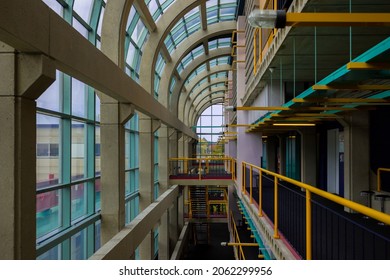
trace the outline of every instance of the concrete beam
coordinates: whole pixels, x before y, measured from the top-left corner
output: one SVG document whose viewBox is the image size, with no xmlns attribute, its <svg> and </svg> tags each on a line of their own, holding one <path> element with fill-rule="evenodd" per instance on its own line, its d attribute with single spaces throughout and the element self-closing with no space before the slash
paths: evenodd
<svg viewBox="0 0 390 280">
<path fill-rule="evenodd" d="M 188 235 L 190 231 L 189 223 L 187 222 L 185 222 L 185 223 L 180 234 L 178 241 L 171 256 L 171 260 L 180 260 L 184 247 L 187 245 Z"/>
<path fill-rule="evenodd" d="M 164 213 L 177 198 L 179 193 L 179 186 L 172 186 L 155 201 L 137 216 L 133 221 L 117 234 L 90 257 L 90 260 L 122 260 L 129 259 L 132 254 L 143 240 L 146 235 L 152 230 Z"/>
<path fill-rule="evenodd" d="M 164 69 L 161 76 L 160 91 L 160 96 L 168 100 L 169 92 L 170 81 L 172 77 L 174 71 L 178 66 L 181 60 L 192 50 L 206 40 L 218 36 L 230 34 L 236 29 L 236 21 L 226 21 L 224 22 L 216 23 L 208 27 L 206 31 L 204 30 L 199 30 L 191 35 L 191 40 L 186 40 L 180 44 L 176 51 L 172 53 L 172 63 L 167 64 Z M 154 79 L 154 75 L 152 78 L 152 84 Z"/>
<path fill-rule="evenodd" d="M 134 4 L 133 5 L 137 10 L 137 11 L 140 15 L 140 16 L 143 21 L 143 22 L 150 33 L 154 32 L 157 28 L 157 27 L 153 18 L 144 0 L 135 0 Z"/>
<path fill-rule="evenodd" d="M 207 30 L 207 13 L 206 4 L 204 1 L 200 6 L 201 21 L 202 27 L 203 30 Z"/>
<path fill-rule="evenodd" d="M 197 6 L 202 2 L 205 2 L 205 0 L 188 0 L 184 1 L 174 1 L 169 9 L 160 17 L 159 22 L 159 26 L 158 31 L 150 34 L 149 38 L 145 44 L 141 64 L 140 73 L 144 73 L 140 78 L 140 84 L 146 89 L 151 92 L 153 92 L 153 82 L 155 67 L 158 55 L 161 49 L 164 44 L 164 40 L 175 24 L 187 13 Z"/>
</svg>

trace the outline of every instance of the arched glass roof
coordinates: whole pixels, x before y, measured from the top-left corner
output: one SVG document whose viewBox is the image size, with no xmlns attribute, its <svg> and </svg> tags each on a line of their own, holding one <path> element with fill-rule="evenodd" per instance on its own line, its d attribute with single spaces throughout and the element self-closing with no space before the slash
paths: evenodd
<svg viewBox="0 0 390 280">
<path fill-rule="evenodd" d="M 164 42 L 169 52 L 172 53 L 184 39 L 188 38 L 192 34 L 197 31 L 201 28 L 200 19 L 201 19 L 200 14 L 200 10 L 198 6 L 186 14 L 183 18 L 179 20 L 176 24 L 171 30 L 165 39 Z"/>
<path fill-rule="evenodd" d="M 98 48 L 100 48 L 102 20 L 105 12 L 106 1 L 96 0 L 71 0 L 67 1 L 55 0 L 41 0 L 49 7 L 68 22 L 81 34 Z"/>
<path fill-rule="evenodd" d="M 158 96 L 161 79 L 165 67 L 174 51 L 178 48 L 181 43 L 190 38 L 191 34 L 203 28 L 207 31 L 207 26 L 202 26 L 202 16 L 206 15 L 206 23 L 209 25 L 224 21 L 236 21 L 239 0 L 207 0 L 204 6 L 200 5 L 196 6 L 176 22 L 163 40 L 164 49 L 155 49 L 158 54 L 154 71 L 153 82 L 154 95 Z M 158 26 L 158 21 L 177 0 L 138 0 L 138 4 L 131 6 L 126 25 L 124 50 L 125 72 L 136 81 L 140 82 L 140 73 L 143 49 L 152 32 L 155 32 L 153 26 Z M 81 34 L 99 49 L 101 44 L 101 32 L 107 0 L 41 0 L 67 21 Z M 187 50 L 185 55 L 177 65 L 176 77 L 170 77 L 169 92 L 172 93 L 175 87 L 181 79 L 177 74 L 181 75 L 186 68 L 198 57 L 212 50 L 227 47 L 231 47 L 230 36 L 223 38 L 211 38 L 206 45 L 201 44 L 192 49 Z M 229 57 L 223 57 L 201 64 L 183 83 L 188 84 L 195 77 L 210 67 L 226 64 L 230 62 Z M 219 74 L 208 78 L 209 80 L 226 74 Z M 136 9 L 141 7 L 140 12 Z"/>
<path fill-rule="evenodd" d="M 164 12 L 174 1 L 175 0 L 145 0 L 145 2 L 147 5 L 150 13 L 155 21 L 159 21 L 158 20 Z"/>
<path fill-rule="evenodd" d="M 222 21 L 235 20 L 237 7 L 237 1 L 235 0 L 210 0 L 206 2 L 207 12 L 207 21 L 208 25 L 209 25 Z"/>
<path fill-rule="evenodd" d="M 172 29 L 165 39 L 164 43 L 170 54 L 187 38 L 193 33 L 201 29 L 201 17 L 200 8 L 196 7 L 185 15 Z M 207 25 L 223 21 L 236 20 L 238 4 L 237 5 L 238 0 L 210 0 L 206 2 Z M 182 60 L 177 67 L 178 74 L 181 74 L 186 67 L 193 60 L 197 57 L 204 54 L 205 50 L 203 45 L 199 45 L 188 53 Z M 224 47 L 231 47 L 230 37 L 225 38 L 215 39 L 209 42 L 209 49 L 214 49 Z"/>
<path fill-rule="evenodd" d="M 203 45 L 199 45 L 199 46 L 195 48 L 184 57 L 179 64 L 177 68 L 178 73 L 181 74 L 185 67 L 186 67 L 196 58 L 204 54 L 204 49 Z"/>
<path fill-rule="evenodd" d="M 209 50 L 211 50 L 226 47 L 230 47 L 232 46 L 231 42 L 231 38 L 229 37 L 225 37 L 227 38 L 222 38 L 211 40 L 208 43 Z"/>
<path fill-rule="evenodd" d="M 220 78 L 227 78 L 228 74 L 227 71 L 224 71 L 216 73 L 204 78 L 196 84 L 193 88 L 190 93 L 190 95 L 198 88 L 203 84 L 207 83 L 208 82 L 212 83 L 213 80 Z"/>
<path fill-rule="evenodd" d="M 126 54 L 125 52 L 126 62 L 126 68 L 127 72 L 134 80 L 139 81 L 139 76 L 140 66 L 142 55 L 142 50 L 149 35 L 149 31 L 147 29 L 138 12 L 134 6 L 132 6 L 128 19 L 126 27 L 126 37 L 125 46 Z"/>
<path fill-rule="evenodd" d="M 177 68 L 178 73 L 181 74 L 186 67 L 197 57 L 204 54 L 205 50 L 203 45 L 199 45 L 199 46 L 195 48 L 182 59 L 179 64 Z M 225 38 L 213 39 L 208 42 L 208 46 L 209 50 L 217 49 L 218 48 L 231 47 L 231 40 L 230 36 Z"/>
<path fill-rule="evenodd" d="M 201 73 L 206 70 L 207 66 L 207 61 L 194 70 L 188 77 L 185 83 L 186 85 L 190 83 L 193 79 L 194 78 Z M 208 63 L 211 65 L 228 65 L 229 63 L 229 57 L 221 57 L 221 58 L 210 60 Z"/>
</svg>

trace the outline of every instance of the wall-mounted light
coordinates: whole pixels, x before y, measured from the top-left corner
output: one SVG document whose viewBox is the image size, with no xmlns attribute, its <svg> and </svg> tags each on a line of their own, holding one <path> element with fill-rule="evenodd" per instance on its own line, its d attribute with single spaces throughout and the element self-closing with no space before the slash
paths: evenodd
<svg viewBox="0 0 390 280">
<path fill-rule="evenodd" d="M 249 23 L 252 27 L 269 28 L 284 28 L 286 25 L 286 11 L 282 10 L 253 10 L 248 17 L 248 21 Z"/>
<path fill-rule="evenodd" d="M 293 27 L 302 26 L 390 26 L 390 13 L 305 13 L 287 13 L 283 10 L 257 10 L 252 11 L 248 17 L 248 22 L 252 27 L 261 28 L 283 28 L 287 26 L 295 26 Z"/>
</svg>

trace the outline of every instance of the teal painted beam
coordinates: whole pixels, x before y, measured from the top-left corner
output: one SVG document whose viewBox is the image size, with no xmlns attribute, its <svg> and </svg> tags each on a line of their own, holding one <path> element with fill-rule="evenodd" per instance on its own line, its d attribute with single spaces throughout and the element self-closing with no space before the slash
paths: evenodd
<svg viewBox="0 0 390 280">
<path fill-rule="evenodd" d="M 261 236 L 257 230 L 252 230 L 252 229 L 256 229 L 256 228 L 246 209 L 244 205 L 240 199 L 238 199 L 238 201 L 241 207 L 244 214 L 245 218 L 246 219 L 255 237 L 255 239 L 259 246 L 259 248 L 264 257 L 265 260 L 273 260 L 270 253 L 268 252 L 269 248 L 266 248 L 262 238 L 261 237 Z"/>
</svg>

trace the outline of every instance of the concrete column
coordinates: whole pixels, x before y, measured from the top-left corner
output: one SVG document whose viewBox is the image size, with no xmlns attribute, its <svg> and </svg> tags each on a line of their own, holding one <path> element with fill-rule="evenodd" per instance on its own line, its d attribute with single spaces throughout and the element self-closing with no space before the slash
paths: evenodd
<svg viewBox="0 0 390 280">
<path fill-rule="evenodd" d="M 178 140 L 178 157 L 184 157 L 184 146 L 185 140 L 187 137 L 186 135 L 182 134 L 180 138 Z"/>
<path fill-rule="evenodd" d="M 308 127 L 306 128 L 302 128 L 298 130 L 301 135 L 301 181 L 305 183 L 313 186 L 317 186 L 317 169 L 316 144 L 317 146 L 316 132 L 315 128 Z"/>
<path fill-rule="evenodd" d="M 369 111 L 360 111 L 352 113 L 348 116 L 345 117 L 345 122 L 343 122 L 344 130 L 344 197 L 353 201 L 363 204 L 365 203 L 364 198 L 360 196 L 360 191 L 369 189 Z"/>
<path fill-rule="evenodd" d="M 242 182 L 242 170 L 241 165 L 243 161 L 248 162 L 257 166 L 261 166 L 262 144 L 262 135 L 259 133 L 246 133 L 247 127 L 237 127 L 237 182 Z M 237 89 L 237 106 L 248 106 L 248 104 L 243 104 L 242 99 L 245 95 L 246 82 L 245 73 L 245 64 L 239 62 L 237 65 L 236 77 Z M 248 115 L 250 115 L 249 111 L 237 111 L 237 124 L 248 124 L 252 122 Z M 245 16 L 238 17 L 237 28 L 239 30 L 245 30 L 246 18 Z M 237 60 L 246 60 L 245 48 L 237 48 Z M 237 33 L 237 45 L 245 45 L 246 38 L 244 33 Z"/>
<path fill-rule="evenodd" d="M 170 155 L 169 154 L 170 142 L 169 138 L 170 134 L 170 129 L 165 125 L 161 125 L 160 129 L 159 130 L 159 146 L 158 150 L 159 166 L 159 193 L 160 195 L 168 189 L 169 185 L 169 159 Z"/>
<path fill-rule="evenodd" d="M 282 175 L 286 175 L 286 137 L 282 135 L 283 136 L 278 136 L 279 140 L 280 162 L 280 174 Z"/>
<path fill-rule="evenodd" d="M 179 217 L 178 200 L 176 200 L 176 201 L 170 209 L 169 216 L 169 222 L 170 242 L 171 246 L 170 251 L 173 252 L 175 245 L 177 242 L 180 231 L 182 227 L 182 226 L 179 225 Z M 179 139 L 181 135 L 182 134 L 173 129 L 170 129 L 169 140 L 169 157 L 175 158 L 178 157 L 178 139 Z"/>
<path fill-rule="evenodd" d="M 16 54 L 14 49 L 0 42 L 0 153 L 1 157 L 0 168 L 0 204 L 3 210 L 0 215 L 0 259 L 35 259 L 36 229 L 36 104 L 35 100 L 46 90 L 55 79 L 55 66 L 47 57 L 20 53 Z"/>
<path fill-rule="evenodd" d="M 140 202 L 139 200 L 140 211 L 142 211 L 151 204 L 154 200 L 154 136 L 154 132 L 159 128 L 159 124 L 154 121 L 147 115 L 140 113 L 139 117 L 139 180 Z M 140 245 L 140 258 L 143 260 L 149 260 L 153 259 L 154 253 L 154 236 L 151 230 Z"/>
<path fill-rule="evenodd" d="M 181 137 L 182 133 L 175 131 L 177 130 L 171 129 L 171 131 L 169 141 L 169 157 L 174 158 L 178 157 L 179 145 L 179 139 L 181 139 Z"/>
<path fill-rule="evenodd" d="M 131 106 L 119 103 L 115 100 L 100 93 L 101 105 L 101 209 L 102 218 L 101 229 L 101 236 L 102 244 L 107 242 L 124 227 L 125 223 L 125 133 L 124 124 L 130 119 L 134 112 Z"/>
<path fill-rule="evenodd" d="M 159 130 L 159 147 L 158 151 L 159 157 L 159 193 L 160 195 L 168 189 L 169 185 L 169 160 L 169 135 L 170 129 L 163 124 Z M 160 220 L 159 229 L 159 252 L 158 256 L 160 260 L 167 260 L 170 258 L 169 243 L 169 234 L 170 236 L 169 227 L 169 211 L 167 210 L 163 215 Z"/>
</svg>

